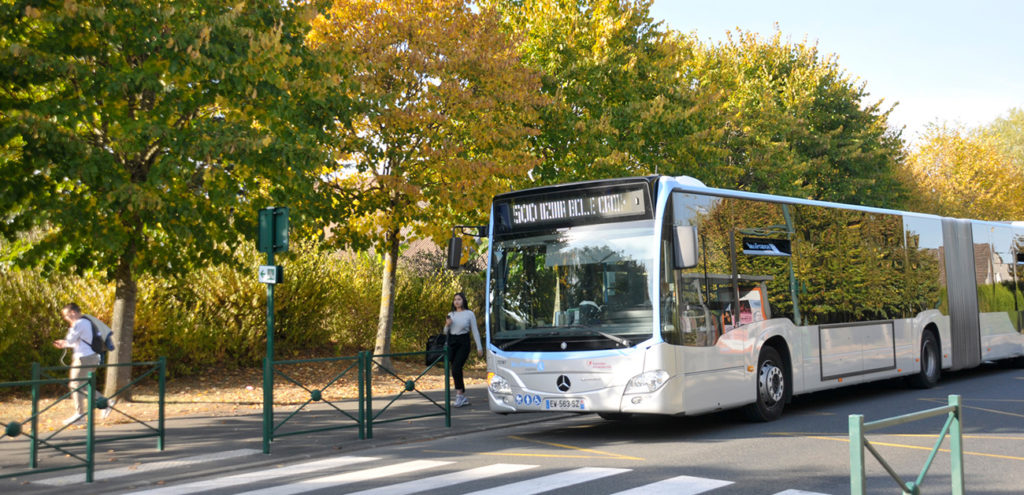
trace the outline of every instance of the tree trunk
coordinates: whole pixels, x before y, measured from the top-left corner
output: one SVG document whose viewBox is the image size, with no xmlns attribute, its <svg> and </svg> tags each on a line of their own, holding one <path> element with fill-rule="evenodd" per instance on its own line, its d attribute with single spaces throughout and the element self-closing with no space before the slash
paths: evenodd
<svg viewBox="0 0 1024 495">
<path fill-rule="evenodd" d="M 380 302 L 380 308 L 376 341 L 374 351 L 375 355 L 391 353 L 391 336 L 394 318 L 394 304 L 396 289 L 397 265 L 399 253 L 398 230 L 391 230 L 385 242 L 384 264 L 382 278 L 382 286 Z M 385 357 L 379 361 L 382 368 L 391 369 L 391 357 Z"/>
<path fill-rule="evenodd" d="M 133 246 L 121 258 L 115 277 L 115 297 L 111 325 L 114 334 L 115 350 L 108 353 L 109 364 L 132 363 L 132 353 L 133 333 L 137 300 L 137 284 L 133 276 L 131 266 L 135 253 Z M 117 390 L 128 385 L 132 378 L 132 368 L 128 366 L 109 366 L 107 370 L 106 382 L 104 395 L 111 398 Z M 124 391 L 116 398 L 120 401 L 131 401 L 131 389 Z"/>
</svg>

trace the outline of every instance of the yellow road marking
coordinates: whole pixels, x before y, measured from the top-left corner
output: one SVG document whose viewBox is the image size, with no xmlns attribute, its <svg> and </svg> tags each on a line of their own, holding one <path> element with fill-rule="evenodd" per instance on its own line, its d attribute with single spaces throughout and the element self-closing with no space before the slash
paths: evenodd
<svg viewBox="0 0 1024 495">
<path fill-rule="evenodd" d="M 591 449 L 582 448 L 563 444 L 530 439 L 518 436 L 509 436 L 508 438 L 545 445 L 590 453 L 621 459 L 636 460 L 645 460 L 642 458 L 634 457 Z"/>
<path fill-rule="evenodd" d="M 974 406 L 962 405 L 962 409 L 969 409 L 1014 417 L 1024 418 L 1024 414 L 1020 414 L 1003 411 L 992 409 L 978 407 Z M 930 402 L 941 403 L 946 403 L 946 401 L 941 401 L 934 399 L 921 399 L 921 400 Z M 1024 401 L 1006 400 L 1006 402 L 1024 402 Z M 1005 400 L 993 399 L 988 400 L 991 401 L 1004 401 Z M 975 400 L 971 401 L 975 403 Z"/>
<path fill-rule="evenodd" d="M 1024 400 L 1018 399 L 982 399 L 972 398 L 968 400 L 971 402 L 992 402 L 1011 403 L 1015 403 L 1024 404 Z M 947 403 L 949 401 L 940 401 L 943 403 Z"/>
<path fill-rule="evenodd" d="M 805 437 L 812 438 L 831 435 L 837 435 L 833 433 L 788 432 L 770 432 L 769 435 L 780 436 Z M 1001 440 L 1024 440 L 1024 436 L 1011 436 L 989 435 L 962 435 L 962 439 L 978 439 Z M 882 435 L 896 437 L 921 438 L 937 438 L 937 434 L 879 434 Z"/>
<path fill-rule="evenodd" d="M 1000 440 L 1024 440 L 1024 436 L 1011 436 L 989 435 L 962 435 L 962 439 L 977 439 Z M 917 438 L 918 437 L 923 438 L 937 438 L 937 434 L 897 434 L 893 435 L 891 434 L 887 436 Z"/>
<path fill-rule="evenodd" d="M 1003 459 L 1024 461 L 1024 457 L 1019 457 L 985 453 L 967 451 L 963 451 L 964 455 L 996 458 Z M 928 447 L 909 445 L 870 441 L 871 445 L 885 446 L 910 449 L 931 451 L 932 447 Z M 815 436 L 808 436 L 807 438 L 836 441 L 850 443 L 848 438 L 825 437 Z M 939 449 L 939 452 L 950 453 L 949 449 Z"/>
</svg>

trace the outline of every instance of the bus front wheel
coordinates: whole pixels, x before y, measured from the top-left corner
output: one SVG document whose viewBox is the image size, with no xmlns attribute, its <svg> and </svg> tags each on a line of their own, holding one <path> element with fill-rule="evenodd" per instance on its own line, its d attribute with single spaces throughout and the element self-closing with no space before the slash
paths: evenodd
<svg viewBox="0 0 1024 495">
<path fill-rule="evenodd" d="M 781 416 L 789 392 L 784 367 L 784 363 L 778 351 L 772 347 L 766 346 L 762 350 L 758 359 L 756 401 L 745 408 L 745 412 L 748 418 L 754 421 L 763 422 L 775 420 Z"/>
</svg>

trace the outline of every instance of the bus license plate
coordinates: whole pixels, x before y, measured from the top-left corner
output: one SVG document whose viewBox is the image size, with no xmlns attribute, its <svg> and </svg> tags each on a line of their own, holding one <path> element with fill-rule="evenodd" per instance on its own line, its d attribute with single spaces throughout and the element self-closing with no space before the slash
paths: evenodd
<svg viewBox="0 0 1024 495">
<path fill-rule="evenodd" d="M 577 398 L 573 399 L 561 398 L 554 398 L 550 399 L 545 399 L 545 409 L 550 410 L 585 410 L 585 403 L 584 399 Z"/>
</svg>

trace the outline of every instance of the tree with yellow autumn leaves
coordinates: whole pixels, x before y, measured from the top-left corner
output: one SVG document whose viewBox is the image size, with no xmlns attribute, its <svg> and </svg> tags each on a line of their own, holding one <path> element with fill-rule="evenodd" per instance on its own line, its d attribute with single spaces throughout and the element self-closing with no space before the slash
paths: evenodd
<svg viewBox="0 0 1024 495">
<path fill-rule="evenodd" d="M 903 180 L 911 191 L 907 209 L 947 216 L 988 220 L 1011 220 L 1024 219 L 1024 168 L 1015 161 L 1007 143 L 1014 134 L 1007 131 L 1001 135 L 989 127 L 970 129 L 955 126 L 934 124 L 927 129 L 921 142 L 909 155 L 902 168 Z"/>
<path fill-rule="evenodd" d="M 524 176 L 537 162 L 524 145 L 534 132 L 535 109 L 544 101 L 539 91 L 539 76 L 521 64 L 512 39 L 500 28 L 499 19 L 490 8 L 478 8 L 463 0 L 335 0 L 314 22 L 308 42 L 315 49 L 344 51 L 354 55 L 349 71 L 356 85 L 351 96 L 358 110 L 351 122 L 337 125 L 335 164 L 321 171 L 335 197 L 325 219 L 337 221 L 334 240 L 356 246 L 372 246 L 384 261 L 375 354 L 390 353 L 397 263 L 401 248 L 416 237 L 442 238 L 454 222 L 485 223 L 487 202 L 497 192 L 508 189 L 515 178 Z"/>
</svg>

